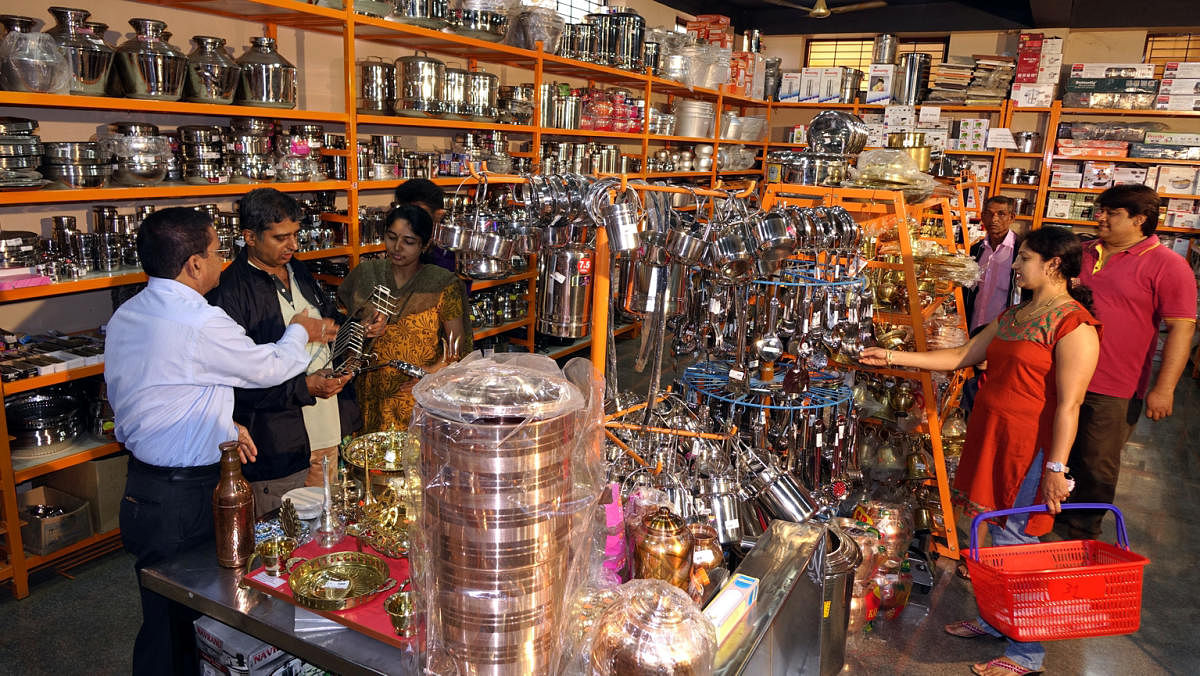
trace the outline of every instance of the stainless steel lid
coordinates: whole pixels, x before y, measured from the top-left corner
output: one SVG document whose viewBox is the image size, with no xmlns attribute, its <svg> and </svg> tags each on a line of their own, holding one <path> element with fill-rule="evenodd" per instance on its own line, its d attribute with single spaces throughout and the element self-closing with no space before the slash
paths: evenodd
<svg viewBox="0 0 1200 676">
<path fill-rule="evenodd" d="M 155 136 L 159 135 L 159 128 L 155 125 L 147 123 L 128 121 L 119 121 L 108 124 L 109 128 L 113 133 L 126 136 Z"/>
<path fill-rule="evenodd" d="M 14 117 L 0 117 L 0 135 L 23 135 L 30 134 L 38 128 L 38 121 L 33 119 Z"/>
</svg>

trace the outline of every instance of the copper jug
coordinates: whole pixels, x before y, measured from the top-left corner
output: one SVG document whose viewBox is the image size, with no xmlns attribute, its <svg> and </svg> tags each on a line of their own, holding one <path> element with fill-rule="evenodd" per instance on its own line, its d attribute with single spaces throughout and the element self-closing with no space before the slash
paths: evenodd
<svg viewBox="0 0 1200 676">
<path fill-rule="evenodd" d="M 255 512 L 253 495 L 250 485 L 242 475 L 237 440 L 221 443 L 220 479 L 212 498 L 217 555 L 219 566 L 230 568 L 244 567 L 253 552 L 255 546 L 254 533 Z"/>
<path fill-rule="evenodd" d="M 690 581 L 694 543 L 691 533 L 682 518 L 673 514 L 668 507 L 661 507 L 656 511 L 646 514 L 634 532 L 634 578 L 663 580 L 687 592 Z"/>
</svg>

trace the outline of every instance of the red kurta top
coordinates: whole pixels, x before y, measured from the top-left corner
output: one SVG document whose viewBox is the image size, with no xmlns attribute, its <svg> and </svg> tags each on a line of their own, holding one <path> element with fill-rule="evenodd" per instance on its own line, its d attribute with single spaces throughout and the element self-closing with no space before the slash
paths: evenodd
<svg viewBox="0 0 1200 676">
<path fill-rule="evenodd" d="M 954 483 L 955 500 L 970 514 L 1012 508 L 1023 479 L 1030 470 L 1037 451 L 1050 447 L 1057 399 L 1054 347 L 1058 341 L 1083 323 L 1099 327 L 1099 322 L 1077 302 L 1072 301 L 1041 313 L 1020 326 L 1016 321 L 1017 307 L 1009 308 L 998 319 L 998 333 L 987 349 L 987 377 L 981 386 L 969 420 L 965 445 Z M 1033 536 L 1050 531 L 1054 519 L 1046 515 L 1034 515 L 1025 531 Z"/>
</svg>

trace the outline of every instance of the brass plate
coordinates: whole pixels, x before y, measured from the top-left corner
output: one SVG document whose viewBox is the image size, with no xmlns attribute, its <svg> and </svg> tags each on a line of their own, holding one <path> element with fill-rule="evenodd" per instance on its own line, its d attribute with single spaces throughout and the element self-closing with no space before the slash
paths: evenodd
<svg viewBox="0 0 1200 676">
<path fill-rule="evenodd" d="M 342 452 L 342 459 L 361 470 L 367 464 L 371 470 L 392 471 L 400 471 L 415 465 L 419 458 L 419 441 L 415 436 L 403 431 L 369 433 L 355 438 Z"/>
<path fill-rule="evenodd" d="M 367 602 L 376 595 L 395 586 L 395 580 L 390 578 L 387 564 L 380 556 L 362 552 L 348 551 L 328 554 L 309 560 L 292 559 L 288 563 L 289 585 L 298 604 L 309 609 L 325 611 L 345 610 Z"/>
</svg>

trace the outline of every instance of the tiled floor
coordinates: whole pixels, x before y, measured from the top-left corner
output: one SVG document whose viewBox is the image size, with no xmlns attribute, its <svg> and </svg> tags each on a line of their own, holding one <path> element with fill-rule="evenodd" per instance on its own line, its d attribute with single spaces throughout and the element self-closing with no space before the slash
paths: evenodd
<svg viewBox="0 0 1200 676">
<path fill-rule="evenodd" d="M 1193 529 L 1200 527 L 1200 461 L 1196 441 L 1200 436 L 1200 385 L 1186 376 L 1177 391 L 1175 416 L 1161 423 L 1142 420 L 1125 452 L 1118 502 L 1126 514 L 1132 548 L 1153 560 L 1145 574 L 1141 631 L 1129 636 L 1047 643 L 1047 674 L 1145 676 L 1160 674 L 1200 674 L 1200 643 L 1190 634 L 1200 623 L 1200 538 Z M 128 674 L 131 645 L 141 618 L 130 556 L 121 551 L 71 571 L 73 581 L 49 572 L 36 577 L 31 597 L 19 602 L 0 592 L 0 673 L 17 675 L 52 674 Z M 1000 655 L 1004 644 L 990 639 L 960 639 L 944 635 L 941 625 L 975 615 L 970 586 L 953 575 L 950 563 L 943 560 L 933 593 L 913 601 L 901 618 L 868 635 L 851 637 L 846 674 L 909 675 L 969 674 L 967 664 Z M 622 342 L 622 363 L 632 363 L 632 354 L 636 341 Z M 628 373 L 622 385 L 633 386 L 641 377 Z"/>
</svg>

